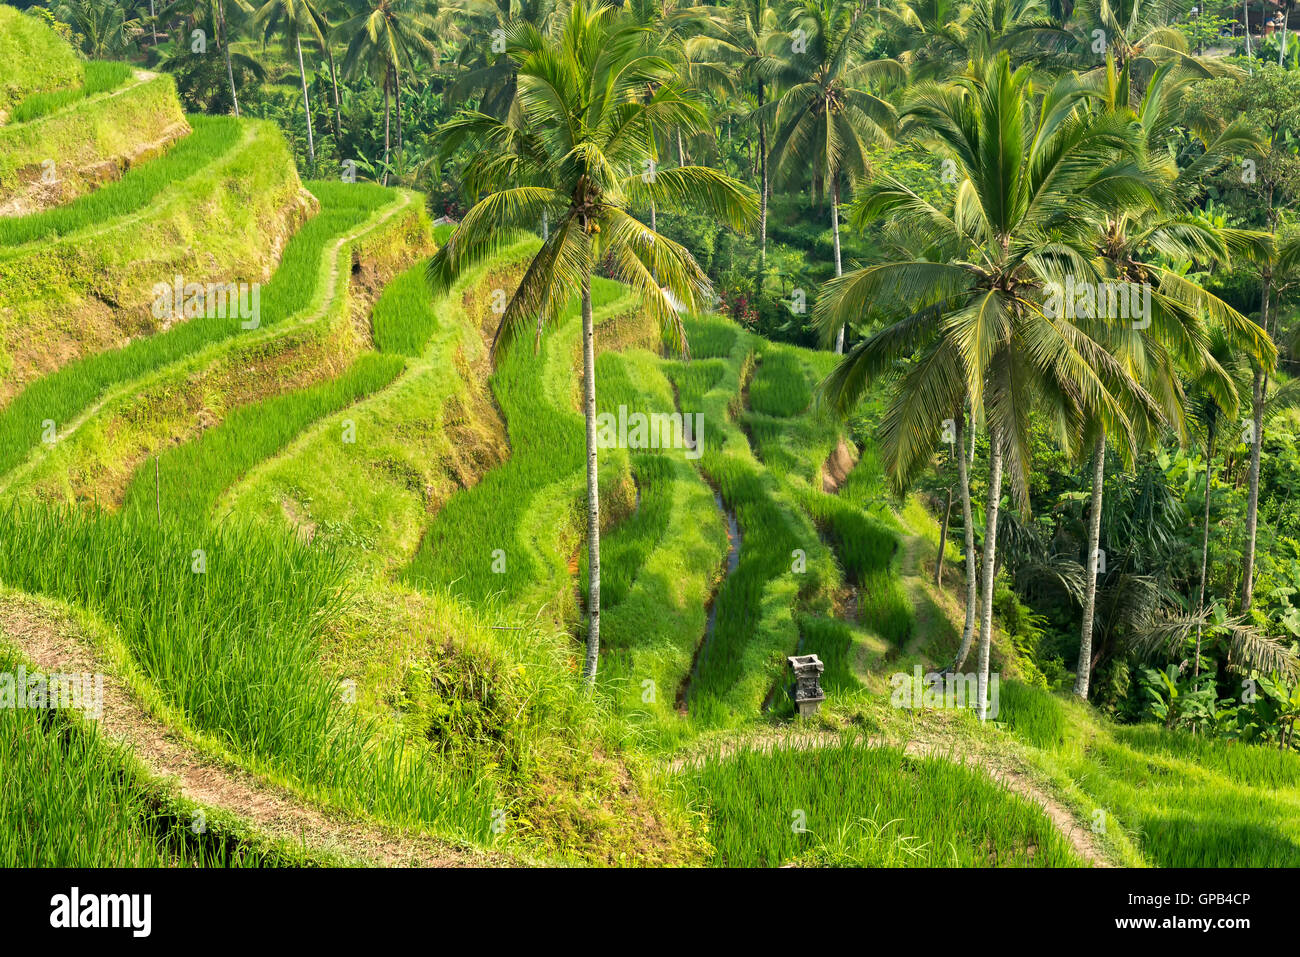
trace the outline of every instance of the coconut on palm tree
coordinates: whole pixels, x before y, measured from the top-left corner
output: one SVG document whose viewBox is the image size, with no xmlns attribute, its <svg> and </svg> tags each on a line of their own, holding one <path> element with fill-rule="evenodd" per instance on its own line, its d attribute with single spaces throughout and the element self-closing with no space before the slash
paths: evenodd
<svg viewBox="0 0 1300 957">
<path fill-rule="evenodd" d="M 477 136 L 482 147 L 466 177 L 482 195 L 432 260 L 427 271 L 433 287 L 445 290 L 459 273 L 492 254 L 521 229 L 530 229 L 546 216 L 553 225 L 506 306 L 494 338 L 493 352 L 508 346 L 527 329 L 538 339 L 576 296 L 581 302 L 589 565 L 588 627 L 585 678 L 594 684 L 598 661 L 600 612 L 599 512 L 595 402 L 595 350 L 590 277 L 597 262 L 606 262 L 613 277 L 629 285 L 672 343 L 684 350 L 687 342 L 678 307 L 692 311 L 709 305 L 712 287 L 687 249 L 659 234 L 631 213 L 652 203 L 670 207 L 688 204 L 734 227 L 749 225 L 757 215 L 754 191 L 712 168 L 688 166 L 659 170 L 653 165 L 655 134 L 673 128 L 704 129 L 709 121 L 697 100 L 678 90 L 673 64 L 661 54 L 651 31 L 619 19 L 607 4 L 578 2 L 569 9 L 552 41 L 527 24 L 513 24 L 506 28 L 507 52 L 518 66 L 517 121 L 509 123 L 484 113 L 465 113 L 455 122 L 460 133 Z"/>
</svg>

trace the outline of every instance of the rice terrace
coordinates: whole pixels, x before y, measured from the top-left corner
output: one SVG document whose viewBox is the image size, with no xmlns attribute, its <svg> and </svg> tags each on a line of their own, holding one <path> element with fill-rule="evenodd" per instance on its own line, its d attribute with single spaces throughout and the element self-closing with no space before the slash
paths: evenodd
<svg viewBox="0 0 1300 957">
<path fill-rule="evenodd" d="M 254 869 L 382 867 L 545 868 L 1283 868 L 1300 866 L 1300 59 L 1290 0 L 718 0 L 11 0 L 0 4 L 0 866 L 79 869 L 40 921 L 91 928 L 116 904 L 90 876 L 101 868 Z"/>
</svg>

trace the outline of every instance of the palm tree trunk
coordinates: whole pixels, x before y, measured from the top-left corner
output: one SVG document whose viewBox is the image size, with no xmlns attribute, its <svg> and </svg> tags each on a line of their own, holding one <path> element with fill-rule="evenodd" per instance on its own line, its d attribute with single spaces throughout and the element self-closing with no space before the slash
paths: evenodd
<svg viewBox="0 0 1300 957">
<path fill-rule="evenodd" d="M 934 586 L 937 588 L 941 587 L 946 545 L 952 508 L 953 490 L 950 485 L 947 492 L 947 500 L 943 520 L 941 526 L 941 534 L 938 545 L 934 578 Z"/>
<path fill-rule="evenodd" d="M 968 465 L 964 452 L 962 434 L 964 427 L 964 409 L 958 409 L 956 421 L 956 443 L 964 529 L 967 592 L 965 606 L 965 619 L 961 644 L 951 669 L 954 673 L 963 667 L 973 641 L 977 601 L 978 581 Z"/>
<path fill-rule="evenodd" d="M 301 79 L 308 141 L 309 159 L 313 165 L 315 161 L 314 148 L 314 141 L 307 83 L 305 73 L 300 36 L 295 39 Z"/>
<path fill-rule="evenodd" d="M 838 170 L 832 178 L 832 217 L 835 270 L 836 278 L 842 276 L 842 266 L 840 232 L 838 219 L 839 199 L 839 183 Z M 836 354 L 843 354 L 845 337 L 845 327 L 841 326 L 837 333 L 835 347 Z"/>
<path fill-rule="evenodd" d="M 1262 370 L 1257 369 L 1254 373 L 1252 392 L 1252 418 L 1254 433 L 1251 447 L 1247 520 L 1247 539 L 1244 560 L 1241 600 L 1242 612 L 1250 611 L 1253 595 L 1253 583 L 1258 521 L 1258 505 L 1264 406 L 1264 396 L 1266 381 Z"/>
<path fill-rule="evenodd" d="M 1267 378 L 1261 369 L 1256 369 L 1253 377 L 1252 392 L 1252 416 L 1253 430 L 1249 476 L 1249 490 L 1247 514 L 1247 541 L 1244 560 L 1241 601 L 1242 612 L 1248 611 L 1252 606 L 1255 556 L 1257 544 L 1258 504 L 1261 454 L 1262 450 L 1264 403 L 1267 387 Z M 1271 272 L 1266 269 L 1262 284 L 1262 292 L 1260 326 L 1270 335 Z M 1270 186 L 1269 195 L 1270 212 L 1272 207 L 1272 190 Z"/>
<path fill-rule="evenodd" d="M 595 684 L 599 650 L 600 583 L 599 502 L 596 421 L 594 335 L 590 280 L 590 261 L 587 262 L 583 276 L 581 305 L 583 329 L 584 399 L 587 465 L 589 577 L 588 616 L 589 622 L 584 677 L 591 686 Z"/>
<path fill-rule="evenodd" d="M 1194 676 L 1199 676 L 1199 660 L 1201 647 L 1202 625 L 1208 570 L 1208 551 L 1210 520 L 1211 485 L 1213 478 L 1213 463 L 1215 432 L 1215 426 L 1211 423 L 1207 436 L 1206 486 L 1203 522 L 1203 537 L 1201 571 L 1197 610 Z"/>
<path fill-rule="evenodd" d="M 397 135 L 397 147 L 399 154 L 402 152 L 403 144 L 402 121 L 400 94 L 400 72 L 395 63 L 393 66 L 393 72 L 395 88 L 394 103 L 394 110 L 396 119 Z"/>
<path fill-rule="evenodd" d="M 761 296 L 766 270 L 766 233 L 768 206 L 768 177 L 765 120 L 759 120 L 759 162 L 761 173 L 760 212 L 760 266 L 756 292 L 756 299 Z M 764 84 L 759 80 L 758 87 L 758 105 L 761 110 L 764 102 Z"/>
<path fill-rule="evenodd" d="M 384 163 L 385 169 L 382 181 L 382 185 L 386 186 L 388 182 L 388 169 L 390 157 L 391 108 L 390 105 L 390 89 L 387 76 L 385 76 L 384 90 L 385 100 L 385 134 Z"/>
<path fill-rule="evenodd" d="M 1088 698 L 1092 657 L 1092 644 L 1095 616 L 1099 542 L 1104 484 L 1105 452 L 1105 435 L 1103 431 L 1097 437 L 1094 450 L 1094 466 L 1089 521 L 1088 552 L 1079 658 L 1074 693 L 1084 701 Z"/>
<path fill-rule="evenodd" d="M 1243 0 L 1243 18 L 1245 41 L 1245 50 L 1247 58 L 1252 56 L 1252 50 L 1251 37 L 1249 27 L 1249 19 L 1248 0 Z"/>
<path fill-rule="evenodd" d="M 224 9 L 224 4 L 218 2 L 217 8 L 218 14 L 218 23 L 220 34 L 220 40 L 223 52 L 231 94 L 234 114 L 237 119 L 241 116 L 233 72 L 233 68 L 229 42 L 228 31 Z"/>
<path fill-rule="evenodd" d="M 1278 65 L 1283 66 L 1286 51 L 1287 41 L 1287 27 L 1289 16 L 1289 5 L 1284 3 L 1283 8 L 1284 16 L 1279 52 Z"/>
<path fill-rule="evenodd" d="M 334 129 L 337 149 L 342 151 L 341 134 L 341 115 L 336 66 L 332 51 L 332 47 L 327 39 L 326 45 L 329 61 L 332 87 L 334 111 Z"/>
<path fill-rule="evenodd" d="M 997 524 L 1003 469 L 1003 452 L 1000 439 L 1000 427 L 995 423 L 990 423 L 989 483 L 983 563 L 983 588 L 978 662 L 979 670 L 977 684 L 980 721 L 986 720 L 988 709 L 988 691 L 994 590 Z"/>
</svg>

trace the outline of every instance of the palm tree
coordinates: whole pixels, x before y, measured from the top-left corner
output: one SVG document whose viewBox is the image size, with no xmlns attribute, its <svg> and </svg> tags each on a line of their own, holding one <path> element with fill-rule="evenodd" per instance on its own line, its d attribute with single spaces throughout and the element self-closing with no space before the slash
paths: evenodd
<svg viewBox="0 0 1300 957">
<path fill-rule="evenodd" d="M 1027 510 L 1031 419 L 1052 423 L 1066 448 L 1075 448 L 1089 421 L 1100 421 L 1112 437 L 1131 435 L 1128 407 L 1158 418 L 1158 405 L 1080 325 L 1042 305 L 1046 284 L 1063 282 L 1067 268 L 1086 262 L 1090 250 L 1061 229 L 1066 222 L 1095 216 L 1119 196 L 1142 189 L 1144 177 L 1124 159 L 1135 148 L 1130 125 L 1109 116 L 1093 116 L 1078 108 L 1087 92 L 1072 80 L 1061 81 L 1035 102 L 1027 67 L 1013 71 L 1005 52 L 947 85 L 919 87 L 903 114 L 906 132 L 919 133 L 956 164 L 959 185 L 950 208 L 939 208 L 890 176 L 880 176 L 866 188 L 862 206 L 879 217 L 893 216 L 910 231 L 949 251 L 945 261 L 911 260 L 864 267 L 830 282 L 814 309 L 814 321 L 825 337 L 854 317 L 911 303 L 911 314 L 854 346 L 823 384 L 823 392 L 841 409 L 854 403 L 873 379 L 893 375 L 896 388 L 879 430 L 883 456 L 895 486 L 901 488 L 928 462 L 941 420 L 967 400 L 985 423 L 991 441 L 980 602 L 979 683 L 981 716 L 986 715 L 998 521 L 1005 472 L 1022 508 Z M 901 355 L 913 358 L 901 372 L 894 363 Z M 1135 449 L 1126 443 L 1119 450 L 1130 461 Z"/>
<path fill-rule="evenodd" d="M 730 79 L 733 67 L 739 67 L 740 79 L 753 84 L 756 106 L 753 116 L 758 128 L 758 162 L 760 174 L 759 203 L 760 259 L 756 291 L 760 293 L 766 272 L 768 202 L 770 193 L 768 135 L 768 118 L 763 109 L 770 93 L 781 80 L 787 60 L 782 57 L 779 46 L 785 35 L 780 30 L 776 11 L 769 0 L 741 0 L 730 8 L 700 7 L 692 11 L 699 19 L 703 31 L 685 40 L 686 55 L 701 64 L 701 69 L 713 72 L 720 79 Z"/>
<path fill-rule="evenodd" d="M 459 29 L 478 40 L 461 46 L 456 59 L 456 67 L 462 72 L 448 90 L 448 98 L 458 102 L 468 100 L 473 93 L 479 93 L 478 110 L 503 120 L 514 101 L 517 79 L 514 61 L 506 55 L 501 42 L 506 24 L 516 20 L 529 23 L 544 34 L 555 11 L 555 0 L 457 0 L 443 9 L 454 14 L 461 25 Z"/>
<path fill-rule="evenodd" d="M 346 0 L 354 16 L 339 27 L 339 34 L 349 39 L 344 61 L 344 71 L 355 75 L 363 65 L 382 83 L 385 99 L 385 126 L 384 183 L 387 183 L 391 143 L 390 128 L 390 94 L 396 103 L 398 150 L 402 150 L 401 72 L 404 67 L 409 68 L 415 60 L 431 60 L 437 54 L 433 41 L 434 19 L 419 8 L 418 0 Z"/>
<path fill-rule="evenodd" d="M 1217 227 L 1203 218 L 1183 213 L 1177 198 L 1189 181 L 1247 143 L 1248 136 L 1234 123 L 1221 130 L 1197 128 L 1204 151 L 1192 165 L 1180 170 L 1163 145 L 1178 126 L 1188 127 L 1180 107 L 1183 93 L 1196 77 L 1169 64 L 1156 68 L 1136 108 L 1131 106 L 1130 63 L 1118 69 L 1110 56 L 1099 84 L 1098 108 L 1117 117 L 1128 118 L 1140 133 L 1135 161 L 1149 176 L 1150 189 L 1103 210 L 1100 219 L 1080 221 L 1097 252 L 1092 265 L 1092 280 L 1148 290 L 1150 309 L 1139 321 L 1116 323 L 1111 316 L 1099 316 L 1089 334 L 1103 342 L 1131 377 L 1143 384 L 1162 410 L 1162 421 L 1174 425 L 1181 439 L 1186 440 L 1185 399 L 1179 374 L 1197 375 L 1205 389 L 1215 389 L 1225 403 L 1234 390 L 1230 378 L 1209 351 L 1209 330 L 1217 328 L 1234 346 L 1270 365 L 1277 354 L 1265 332 L 1219 299 L 1164 264 L 1172 262 L 1228 263 L 1232 251 L 1257 245 L 1259 236 Z M 1097 423 L 1092 448 L 1093 465 L 1080 648 L 1075 694 L 1086 700 L 1089 690 L 1107 434 Z M 1140 444 L 1151 444 L 1160 437 L 1138 410 L 1130 410 Z"/>
<path fill-rule="evenodd" d="M 69 25 L 74 35 L 80 38 L 80 50 L 92 60 L 118 54 L 125 50 L 133 37 L 143 30 L 139 18 L 129 16 L 124 5 L 106 0 L 61 0 L 53 10 L 55 17 Z"/>
<path fill-rule="evenodd" d="M 1210 350 L 1221 370 L 1227 372 L 1234 387 L 1225 393 L 1219 386 L 1218 376 L 1209 382 L 1205 375 L 1193 379 L 1190 386 L 1194 415 L 1203 427 L 1205 459 L 1205 490 L 1199 587 L 1196 606 L 1194 674 L 1199 675 L 1203 620 L 1207 611 L 1206 602 L 1210 545 L 1209 538 L 1215 447 L 1222 426 L 1233 421 L 1250 377 L 1250 360 L 1222 329 L 1214 330 Z"/>
<path fill-rule="evenodd" d="M 595 403 L 595 357 L 590 275 L 596 262 L 607 261 L 614 276 L 632 287 L 673 344 L 685 350 L 685 333 L 675 304 L 694 310 L 710 301 L 710 281 L 687 250 L 648 227 L 628 212 L 651 202 L 675 207 L 687 202 L 736 227 L 752 222 L 758 210 L 753 191 L 713 168 L 688 166 L 656 171 L 651 165 L 655 133 L 674 128 L 704 129 L 709 120 L 697 101 L 677 89 L 673 64 L 657 50 L 653 33 L 617 18 L 609 5 L 577 2 L 566 13 L 552 41 L 527 24 L 512 24 L 506 29 L 507 51 L 518 67 L 518 123 L 504 122 L 485 113 L 465 112 L 452 122 L 452 134 L 476 136 L 482 144 L 466 175 L 467 188 L 484 194 L 428 265 L 429 280 L 436 289 L 446 289 L 460 272 L 494 253 L 516 230 L 529 228 L 547 214 L 554 225 L 506 307 L 492 344 L 494 353 L 531 327 L 537 340 L 575 295 L 580 297 L 583 332 L 584 413 L 586 422 L 589 582 L 586 681 L 594 683 L 598 663 L 600 608 L 599 513 Z"/>
<path fill-rule="evenodd" d="M 323 12 L 321 0 L 267 0 L 255 15 L 255 24 L 264 31 L 264 39 L 268 39 L 280 32 L 296 47 L 302 90 L 307 133 L 309 162 L 315 163 L 314 141 L 309 94 L 302 52 L 302 37 L 305 32 L 309 39 L 314 39 L 321 48 L 325 48 L 329 24 Z"/>
<path fill-rule="evenodd" d="M 816 193 L 829 188 L 836 278 L 843 275 L 839 215 L 843 176 L 857 176 L 867 171 L 869 146 L 889 142 L 896 119 L 894 107 L 868 89 L 872 80 L 902 79 L 903 68 L 894 60 L 868 60 L 865 56 L 865 39 L 873 27 L 862 6 L 847 0 L 806 0 L 792 12 L 792 38 L 786 71 L 790 84 L 779 100 L 756 112 L 760 120 L 772 117 L 775 130 L 771 152 L 776 161 L 778 182 L 788 182 L 811 173 Z M 836 353 L 844 352 L 844 327 L 834 335 Z"/>
<path fill-rule="evenodd" d="M 168 13 L 185 14 L 198 20 L 209 19 L 214 27 L 217 40 L 223 54 L 234 117 L 241 116 L 235 80 L 234 63 L 238 61 L 243 69 L 257 76 L 261 76 L 261 66 L 252 58 L 239 54 L 233 54 L 230 45 L 230 29 L 225 0 L 177 0 L 166 9 Z M 229 0 L 230 5 L 244 14 L 252 12 L 252 7 L 248 0 Z"/>
</svg>

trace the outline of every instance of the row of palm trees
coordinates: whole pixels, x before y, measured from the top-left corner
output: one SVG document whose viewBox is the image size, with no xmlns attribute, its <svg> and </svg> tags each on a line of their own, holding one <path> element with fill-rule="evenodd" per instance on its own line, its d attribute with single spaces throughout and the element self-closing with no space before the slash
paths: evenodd
<svg viewBox="0 0 1300 957">
<path fill-rule="evenodd" d="M 92 57 L 120 54 L 133 36 L 158 47 L 160 31 L 165 35 L 178 26 L 183 38 L 194 27 L 210 28 L 223 57 L 234 115 L 241 115 L 235 66 L 259 76 L 264 72 L 258 58 L 234 52 L 232 45 L 243 34 L 267 42 L 280 39 L 296 60 L 302 93 L 309 162 L 315 163 L 316 139 L 304 47 L 315 52 L 328 67 L 332 96 L 332 123 L 336 140 L 343 135 L 338 78 L 368 76 L 382 89 L 385 102 L 385 170 L 390 163 L 395 104 L 397 149 L 403 145 L 400 100 L 403 76 L 418 64 L 438 61 L 438 35 L 458 36 L 451 6 L 438 15 L 436 5 L 414 0 L 154 0 L 138 16 L 117 0 L 59 0 L 53 11 L 89 44 Z M 335 47 L 344 49 L 342 64 L 336 63 Z"/>
<path fill-rule="evenodd" d="M 1203 150 L 1195 162 L 1180 169 L 1162 146 L 1180 118 L 1177 104 L 1196 74 L 1174 59 L 1153 66 L 1140 93 L 1133 82 L 1134 60 L 1058 79 L 1037 95 L 1027 65 L 1015 69 L 1006 51 L 976 63 L 954 80 L 917 85 L 900 114 L 904 134 L 929 144 L 957 164 L 957 190 L 946 204 L 933 204 L 886 175 L 865 183 L 857 201 L 868 219 L 886 218 L 913 237 L 914 258 L 864 267 L 828 284 L 814 311 L 825 334 L 859 315 L 884 317 L 883 329 L 856 344 L 827 382 L 826 393 L 838 408 L 847 409 L 878 379 L 892 379 L 891 401 L 879 434 L 891 477 L 901 490 L 928 464 L 942 422 L 968 411 L 985 425 L 989 440 L 989 484 L 982 560 L 975 561 L 970 533 L 969 483 L 964 466 L 959 477 L 966 520 L 969 594 L 981 579 L 978 613 L 969 600 L 962 644 L 953 668 L 964 665 L 978 616 L 980 688 L 988 679 L 999 505 L 1005 476 L 1022 510 L 1029 506 L 1030 422 L 1048 422 L 1063 449 L 1093 468 L 1076 695 L 1087 698 L 1091 670 L 1099 538 L 1106 453 L 1112 448 L 1126 465 L 1172 432 L 1185 442 L 1195 413 L 1207 424 L 1206 459 L 1212 469 L 1215 427 L 1237 417 L 1241 393 L 1229 367 L 1243 361 L 1263 376 L 1273 369 L 1277 351 L 1266 331 L 1182 275 L 1185 263 L 1226 264 L 1235 256 L 1269 257 L 1271 236 L 1218 227 L 1180 202 L 1182 182 L 1255 145 L 1252 133 L 1237 124 L 1201 132 Z M 1067 284 L 1137 283 L 1150 289 L 1150 314 L 1137 322 L 1106 315 L 1067 316 L 1045 308 L 1046 290 Z M 1208 567 L 1209 473 L 1199 595 L 1194 618 L 1197 669 Z"/>
<path fill-rule="evenodd" d="M 976 556 L 967 456 L 957 454 L 967 554 L 966 620 L 955 668 L 962 667 L 977 638 L 981 689 L 988 680 L 999 510 L 1005 480 L 1021 508 L 1027 510 L 1032 421 L 1049 422 L 1064 449 L 1093 470 L 1077 693 L 1087 697 L 1091 672 L 1101 506 L 1108 449 L 1126 465 L 1170 434 L 1189 442 L 1194 421 L 1222 424 L 1239 414 L 1241 366 L 1266 386 L 1277 356 L 1269 333 L 1184 276 L 1186 265 L 1222 266 L 1242 257 L 1291 269 L 1298 251 L 1275 244 L 1271 235 L 1224 228 L 1185 203 L 1189 184 L 1233 156 L 1258 148 L 1257 134 L 1238 121 L 1212 130 L 1181 113 L 1188 86 L 1226 68 L 1191 56 L 1170 19 L 1178 4 L 1084 2 L 1069 24 L 1034 0 L 923 0 L 884 4 L 820 0 L 778 6 L 765 0 L 741 0 L 729 6 L 684 7 L 633 0 L 620 9 L 580 2 L 559 11 L 544 1 L 485 15 L 503 41 L 499 57 L 461 56 L 462 83 L 480 99 L 442 130 L 448 149 L 470 139 L 482 147 L 463 172 L 466 191 L 480 198 L 429 268 L 437 288 L 496 250 L 512 229 L 542 226 L 545 240 L 501 321 L 497 347 L 529 327 L 537 338 L 573 295 L 583 301 L 590 579 L 587 678 L 594 681 L 599 645 L 599 556 L 590 275 L 594 262 L 607 259 L 660 320 L 669 338 L 685 345 L 675 302 L 694 309 L 711 299 L 707 280 L 688 252 L 656 231 L 656 210 L 684 205 L 740 228 L 756 219 L 763 256 L 771 185 L 806 183 L 830 196 L 835 274 L 820 295 L 813 315 L 829 346 L 843 352 L 846 328 L 880 327 L 852 347 L 822 389 L 832 406 L 847 412 L 876 380 L 890 380 L 892 399 L 878 435 L 890 476 L 902 492 L 930 462 L 942 422 L 955 422 L 958 448 L 980 427 L 989 436 L 989 484 L 982 556 Z M 757 188 L 689 160 L 689 145 L 709 132 L 706 94 L 745 98 L 759 143 Z M 1151 291 L 1148 322 L 1057 315 L 1043 307 L 1046 289 L 1069 282 L 1136 283 Z M 953 187 L 940 203 L 871 168 L 875 146 L 919 142 L 943 159 Z M 844 273 L 839 240 L 843 197 L 854 186 L 850 222 L 881 231 L 881 246 L 904 254 Z M 1200 138 L 1196 159 L 1179 166 L 1162 144 L 1183 128 Z M 1196 627 L 1198 652 L 1208 566 L 1208 507 Z M 901 36 L 907 47 L 888 58 L 874 52 Z M 1108 39 L 1100 55 L 1088 44 L 1097 23 Z M 1257 488 L 1260 427 L 1254 437 L 1252 488 Z M 1215 424 L 1205 443 L 1212 464 Z"/>
</svg>

